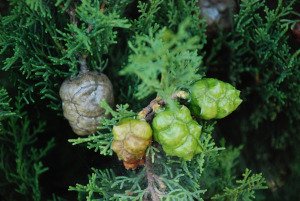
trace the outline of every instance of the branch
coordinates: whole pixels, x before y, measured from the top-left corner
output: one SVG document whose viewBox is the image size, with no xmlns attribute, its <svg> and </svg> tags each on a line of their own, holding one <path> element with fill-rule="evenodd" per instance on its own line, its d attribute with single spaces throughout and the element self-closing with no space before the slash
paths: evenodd
<svg viewBox="0 0 300 201">
<path fill-rule="evenodd" d="M 68 10 L 68 15 L 69 13 L 71 23 L 75 24 L 77 27 L 78 23 L 78 22 L 76 18 L 76 9 L 72 7 Z"/>
<path fill-rule="evenodd" d="M 160 108 L 166 104 L 166 102 L 159 97 L 156 97 L 155 99 L 150 102 L 148 106 L 147 106 L 140 112 L 139 112 L 138 116 L 140 119 L 144 119 L 148 122 L 151 122 L 154 116 L 156 111 Z M 177 91 L 172 95 L 172 99 L 187 99 L 189 95 L 188 92 L 182 91 Z"/>
<path fill-rule="evenodd" d="M 160 98 L 161 97 L 156 97 L 155 99 L 150 102 L 148 106 L 146 106 L 143 110 L 138 113 L 138 117 L 141 119 L 145 119 L 147 122 L 151 122 L 154 116 L 156 110 L 157 111 L 160 107 L 165 105 L 165 101 Z"/>
<path fill-rule="evenodd" d="M 79 57 L 80 69 L 80 73 L 85 73 L 89 71 L 88 67 L 87 66 L 86 57 L 88 56 L 84 55 L 80 55 Z"/>
<path fill-rule="evenodd" d="M 80 66 L 80 73 L 85 73 L 89 71 L 88 66 L 87 68 L 87 63 L 86 61 L 87 55 L 77 53 L 79 58 L 78 58 Z M 77 26 L 78 26 L 78 20 L 76 18 L 76 9 L 73 7 L 71 7 L 68 11 L 68 15 L 69 13 L 71 23 L 72 23 Z M 87 31 L 88 33 L 92 30 L 92 26 L 90 24 Z"/>
<path fill-rule="evenodd" d="M 147 178 L 148 186 L 146 190 L 146 193 L 143 200 L 145 201 L 149 200 L 148 199 L 149 194 L 151 198 L 151 201 L 160 201 L 160 196 L 161 198 L 164 194 L 165 189 L 166 187 L 164 183 L 161 180 L 154 172 L 152 166 L 153 164 L 151 160 L 151 156 L 149 153 L 146 157 L 145 167 L 146 169 L 146 174 Z M 159 190 L 157 187 L 158 184 Z"/>
</svg>

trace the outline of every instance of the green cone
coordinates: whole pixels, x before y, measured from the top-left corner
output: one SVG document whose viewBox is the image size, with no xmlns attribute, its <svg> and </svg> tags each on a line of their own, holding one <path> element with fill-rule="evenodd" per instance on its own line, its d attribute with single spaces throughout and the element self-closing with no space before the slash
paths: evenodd
<svg viewBox="0 0 300 201">
<path fill-rule="evenodd" d="M 184 159 L 185 160 L 191 160 L 195 154 L 199 153 L 202 151 L 201 147 L 199 143 L 202 127 L 198 123 L 192 119 L 190 112 L 188 108 L 183 105 L 178 111 L 174 111 L 167 108 L 167 109 L 157 114 L 153 121 L 152 125 L 154 130 L 154 136 L 155 140 L 161 144 L 166 154 L 170 156 L 176 156 Z"/>
<path fill-rule="evenodd" d="M 216 79 L 210 78 L 204 78 L 193 85 L 191 89 L 191 99 L 192 109 L 195 114 L 206 120 L 213 119 L 219 119 L 223 118 L 227 116 L 231 113 L 240 105 L 242 101 L 239 97 L 240 91 L 236 89 L 231 85 L 222 81 Z"/>
</svg>

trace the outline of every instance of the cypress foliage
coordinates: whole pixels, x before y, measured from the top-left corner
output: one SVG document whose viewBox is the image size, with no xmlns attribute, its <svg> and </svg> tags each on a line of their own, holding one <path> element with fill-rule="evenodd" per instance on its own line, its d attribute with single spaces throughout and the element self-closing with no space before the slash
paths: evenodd
<svg viewBox="0 0 300 201">
<path fill-rule="evenodd" d="M 0 3 L 0 200 L 89 200 L 283 200 L 296 199 L 297 194 L 291 186 L 299 186 L 300 164 L 298 155 L 300 108 L 300 54 L 299 45 L 290 31 L 300 19 L 297 0 L 278 0 L 270 1 L 252 0 L 236 1 L 238 5 L 234 17 L 232 31 L 224 30 L 215 35 L 207 32 L 206 22 L 200 15 L 199 0 L 154 0 L 150 1 L 126 0 L 7 0 Z M 166 155 L 161 145 L 153 139 L 141 161 L 141 166 L 134 170 L 125 170 L 112 149 L 113 137 L 112 130 L 120 121 L 129 118 L 146 120 L 150 126 L 156 113 L 171 111 L 180 116 L 180 105 L 185 105 L 187 112 L 191 106 L 192 85 L 205 77 L 218 78 L 235 86 L 241 93 L 242 105 L 227 118 L 215 120 L 205 120 L 192 112 L 191 118 L 202 128 L 197 144 L 197 151 L 185 160 L 179 157 Z M 107 117 L 100 119 L 98 131 L 90 136 L 75 138 L 64 117 L 59 96 L 59 89 L 64 79 L 73 78 L 80 73 L 84 58 L 89 70 L 107 74 L 114 86 L 115 108 L 103 101 L 98 105 L 104 109 Z M 71 168 L 62 175 L 74 174 L 70 182 L 68 176 L 47 184 L 42 178 L 51 178 L 54 171 L 61 171 L 56 163 Z M 83 156 L 72 155 L 69 147 L 61 147 L 61 140 L 74 145 L 71 149 L 82 151 Z M 52 149 L 61 152 L 60 157 L 50 157 Z"/>
</svg>

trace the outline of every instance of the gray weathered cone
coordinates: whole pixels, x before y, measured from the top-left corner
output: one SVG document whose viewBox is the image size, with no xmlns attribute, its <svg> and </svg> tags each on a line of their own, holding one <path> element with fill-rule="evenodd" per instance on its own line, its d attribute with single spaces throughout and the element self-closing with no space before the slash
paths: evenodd
<svg viewBox="0 0 300 201">
<path fill-rule="evenodd" d="M 204 17 L 207 23 L 209 32 L 215 32 L 219 30 L 231 29 L 233 22 L 233 16 L 236 4 L 235 5 L 235 0 L 199 0 L 199 6 L 201 10 L 201 16 Z"/>
<path fill-rule="evenodd" d="M 84 73 L 80 73 L 76 78 L 70 79 L 65 80 L 61 86 L 59 94 L 62 100 L 62 105 L 64 117 L 68 120 L 74 132 L 78 135 L 88 135 L 96 132 L 99 125 L 100 118 L 104 116 L 105 110 L 99 106 L 100 101 L 106 100 L 108 104 L 112 106 L 114 101 L 112 84 L 106 75 L 100 73 L 88 71 Z"/>
</svg>

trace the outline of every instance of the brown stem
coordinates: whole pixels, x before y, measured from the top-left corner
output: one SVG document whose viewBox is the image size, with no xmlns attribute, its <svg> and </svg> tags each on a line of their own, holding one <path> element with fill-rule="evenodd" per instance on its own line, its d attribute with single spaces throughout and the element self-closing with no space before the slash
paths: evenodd
<svg viewBox="0 0 300 201">
<path fill-rule="evenodd" d="M 166 103 L 164 100 L 159 97 L 156 97 L 155 99 L 150 102 L 148 106 L 147 106 L 140 112 L 139 112 L 138 116 L 140 119 L 144 119 L 148 122 L 151 122 L 155 114 L 155 113 L 160 107 L 165 105 Z M 172 95 L 172 99 L 187 99 L 188 97 L 188 93 L 184 91 L 177 91 Z"/>
<path fill-rule="evenodd" d="M 80 73 L 85 73 L 89 71 L 88 66 L 87 68 L 87 63 L 86 61 L 87 55 L 81 54 L 83 55 L 79 54 L 78 53 L 78 58 L 80 66 Z M 77 26 L 78 26 L 78 21 L 76 17 L 76 9 L 73 7 L 68 10 L 68 15 L 69 13 L 71 23 L 72 23 Z M 90 24 L 87 31 L 90 32 L 92 30 L 92 26 Z M 74 37 L 74 34 L 73 35 Z"/>
<path fill-rule="evenodd" d="M 145 164 L 147 180 L 148 184 L 146 196 L 144 197 L 144 201 L 145 201 L 148 199 L 148 195 L 150 195 L 152 201 L 160 201 L 160 197 L 163 193 L 156 187 L 156 182 L 158 183 L 162 183 L 158 176 L 153 172 L 152 163 L 150 153 L 147 157 L 146 155 L 146 160 Z"/>
<path fill-rule="evenodd" d="M 104 0 L 102 4 L 100 6 L 100 11 L 103 12 L 105 11 L 105 7 L 106 1 Z"/>
<path fill-rule="evenodd" d="M 70 17 L 70 21 L 77 26 L 78 24 L 78 22 L 76 18 L 76 9 L 74 8 L 70 8 L 68 11 L 68 13 Z"/>
<path fill-rule="evenodd" d="M 165 105 L 165 101 L 160 98 L 161 97 L 157 97 L 149 103 L 149 105 L 142 109 L 144 110 L 140 111 L 138 115 L 140 119 L 144 119 L 148 122 L 151 122 L 154 116 L 156 110 L 160 108 L 161 106 Z"/>
<path fill-rule="evenodd" d="M 85 73 L 89 71 L 88 67 L 87 66 L 86 57 L 88 56 L 84 55 L 80 55 L 79 57 L 80 69 L 80 73 Z"/>
</svg>

